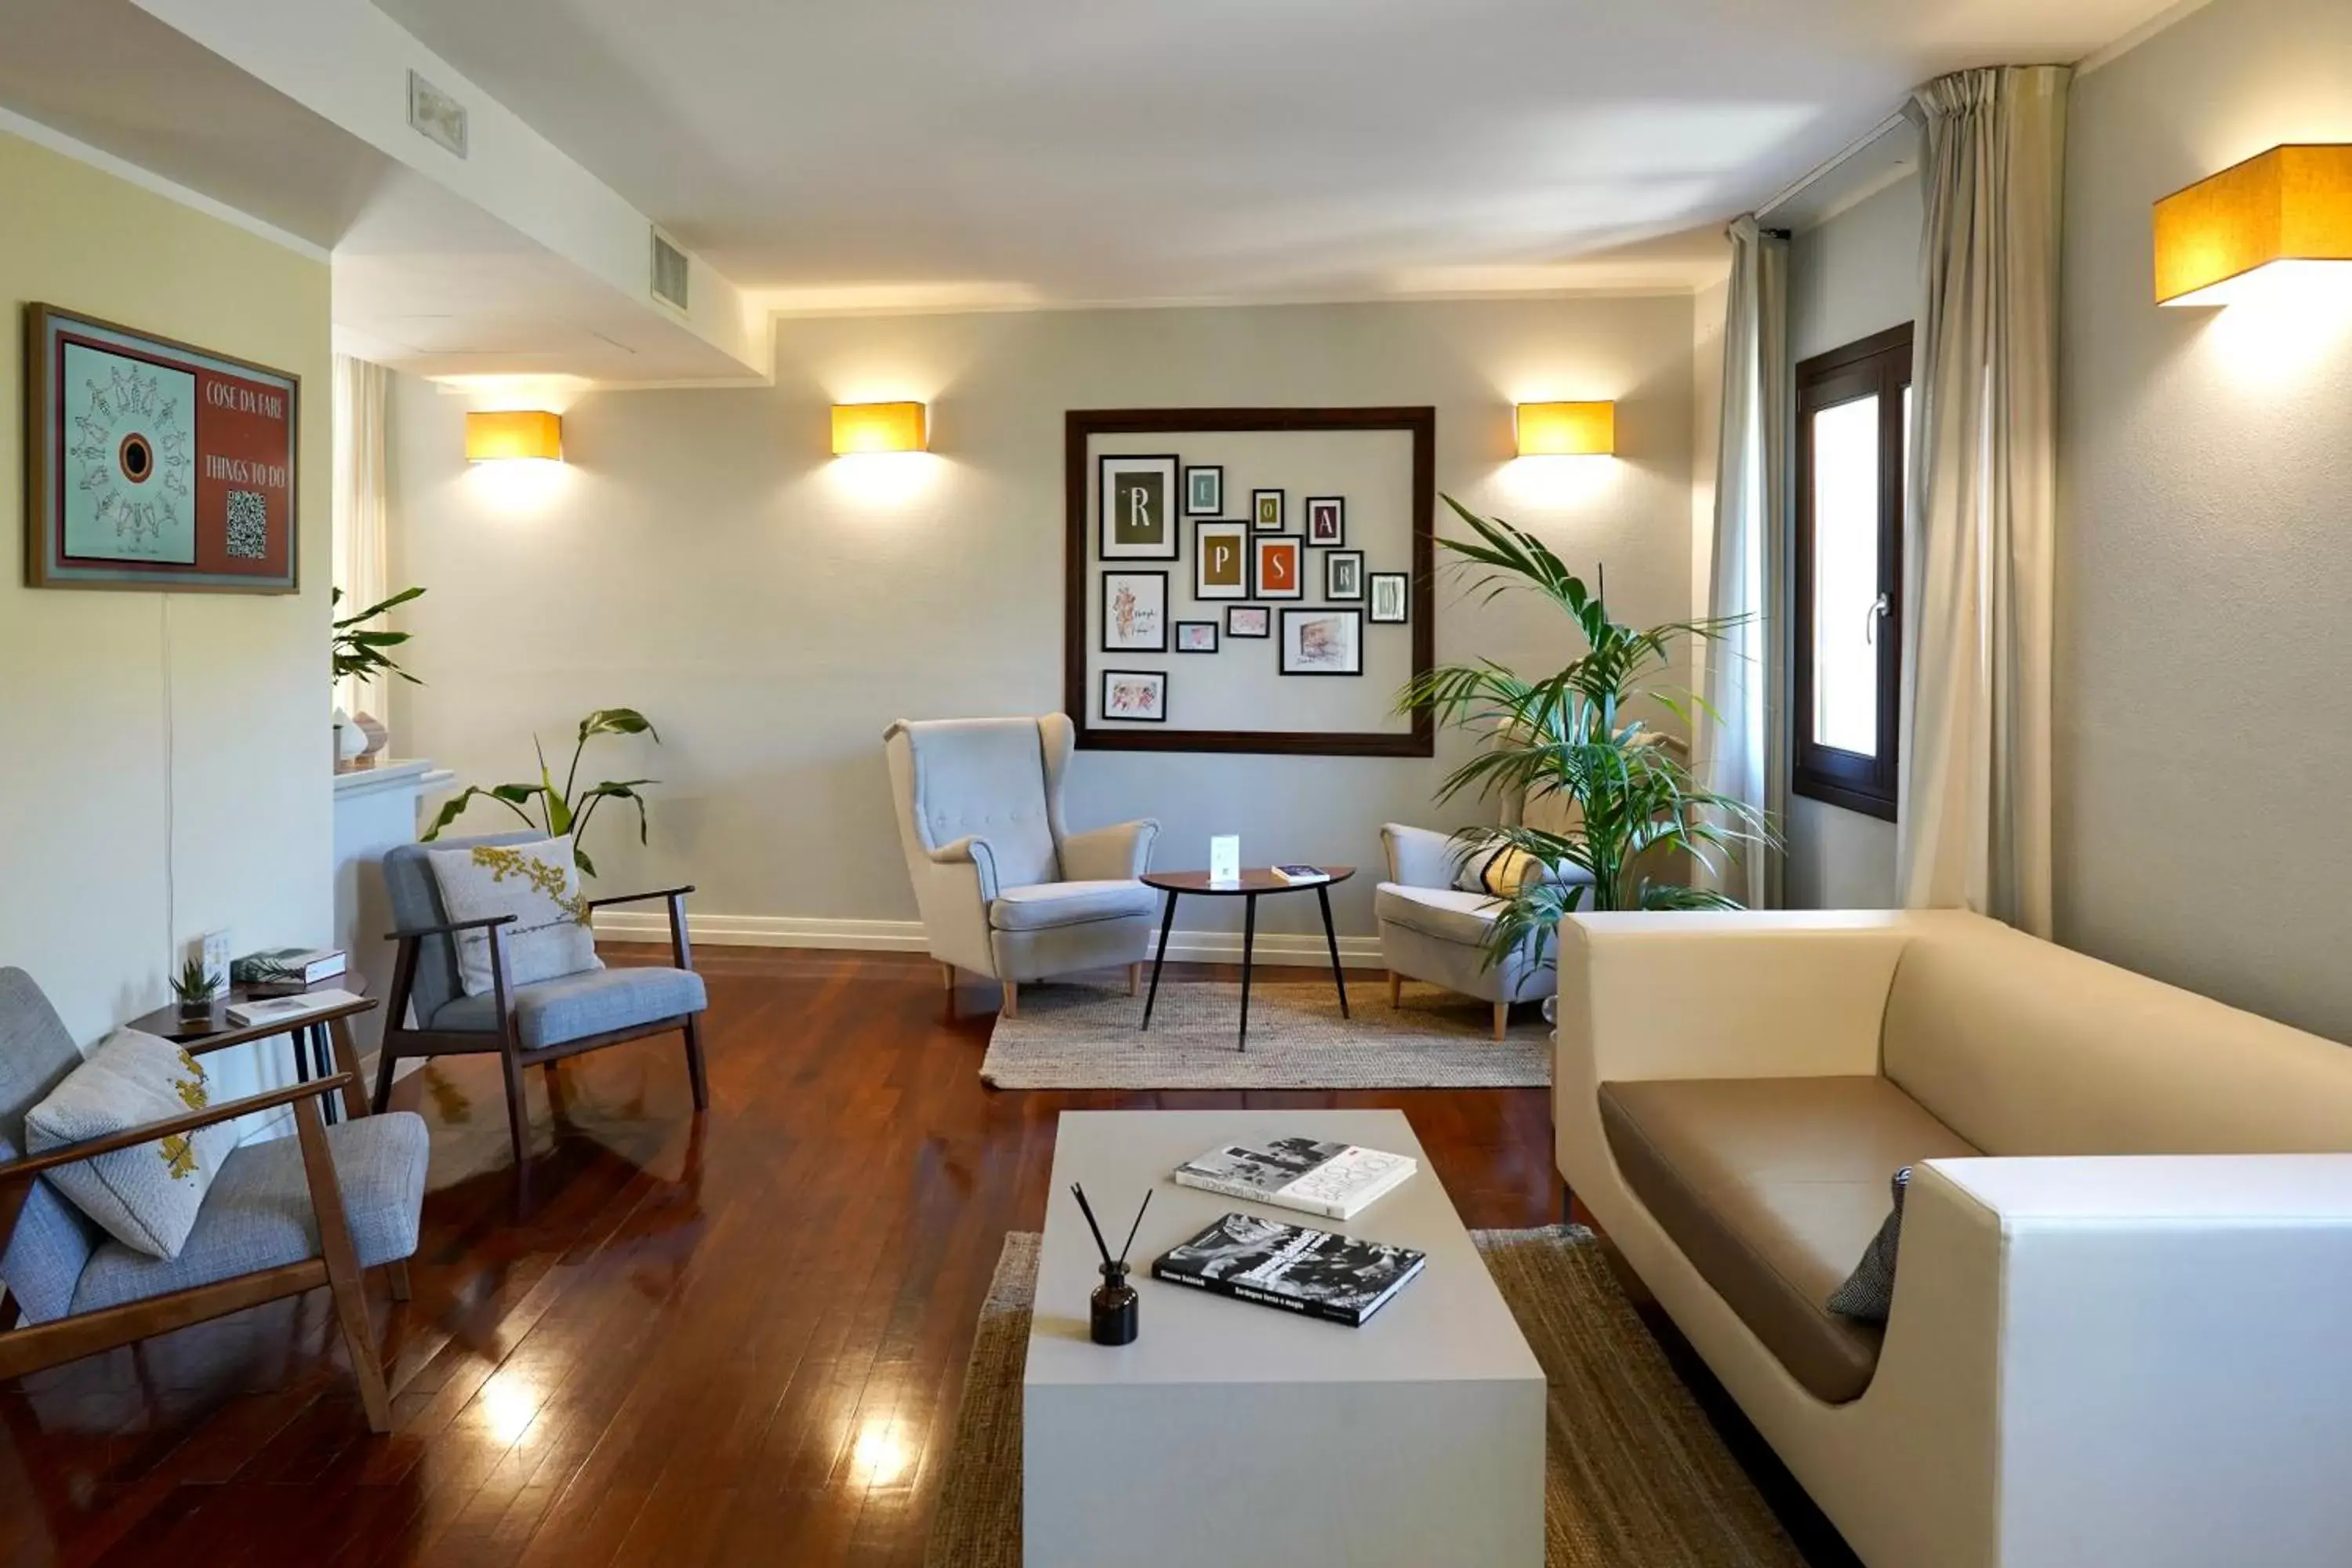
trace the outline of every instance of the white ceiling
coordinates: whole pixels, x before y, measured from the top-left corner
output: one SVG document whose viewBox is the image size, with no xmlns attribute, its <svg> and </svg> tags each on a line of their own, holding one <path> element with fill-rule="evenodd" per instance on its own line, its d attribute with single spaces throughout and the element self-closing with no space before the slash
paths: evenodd
<svg viewBox="0 0 2352 1568">
<path fill-rule="evenodd" d="M 1919 80 L 1969 64 L 2080 58 L 2146 22 L 2169 0 L 864 0 L 822 5 L 755 0 L 376 0 L 383 10 L 737 282 L 789 307 L 1373 296 L 1675 280 L 1714 266 L 1716 226 L 1768 197 L 1878 121 Z"/>
</svg>

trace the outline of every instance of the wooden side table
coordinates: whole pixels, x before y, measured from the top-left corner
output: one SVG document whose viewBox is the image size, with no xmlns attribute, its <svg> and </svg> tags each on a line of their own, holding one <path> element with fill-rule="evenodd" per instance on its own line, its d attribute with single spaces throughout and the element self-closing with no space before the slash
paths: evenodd
<svg viewBox="0 0 2352 1568">
<path fill-rule="evenodd" d="M 1328 889 L 1352 877 L 1356 869 L 1350 866 L 1318 867 L 1326 875 L 1316 880 L 1293 882 L 1267 868 L 1244 868 L 1233 881 L 1213 881 L 1205 869 L 1147 873 L 1139 879 L 1167 895 L 1165 914 L 1153 964 L 1150 986 L 1140 1028 L 1148 1030 L 1180 896 L 1241 897 L 1245 900 L 1242 960 L 1240 1018 L 1236 1049 L 1245 1050 L 1256 906 L 1261 896 L 1314 890 L 1318 902 L 1343 1018 L 1349 1016 L 1343 975 L 1328 896 Z"/>
<path fill-rule="evenodd" d="M 367 1113 L 356 1047 L 350 1032 L 349 1019 L 376 1009 L 380 1003 L 367 995 L 365 978 L 353 971 L 309 986 L 308 991 L 347 990 L 357 999 L 296 1019 L 247 1026 L 234 1025 L 226 1017 L 227 1005 L 254 999 L 247 986 L 233 984 L 226 996 L 215 1001 L 207 1019 L 184 1019 L 173 1004 L 129 1021 L 125 1027 L 184 1045 L 201 1039 L 215 1050 L 287 1035 L 292 1038 L 298 1079 L 305 1083 L 341 1071 L 351 1075 L 352 1082 L 343 1091 L 344 1106 L 338 1108 L 331 1097 L 323 1102 L 325 1120 L 334 1123 L 346 1112 L 355 1118 Z"/>
</svg>

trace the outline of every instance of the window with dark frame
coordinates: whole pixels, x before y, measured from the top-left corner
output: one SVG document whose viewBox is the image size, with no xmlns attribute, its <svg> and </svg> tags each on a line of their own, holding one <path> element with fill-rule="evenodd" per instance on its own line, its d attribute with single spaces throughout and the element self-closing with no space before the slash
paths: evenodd
<svg viewBox="0 0 2352 1568">
<path fill-rule="evenodd" d="M 1802 362 L 1796 367 L 1796 416 L 1792 788 L 1799 795 L 1892 821 L 1896 814 L 1904 519 L 1914 334 L 1908 323 Z"/>
</svg>

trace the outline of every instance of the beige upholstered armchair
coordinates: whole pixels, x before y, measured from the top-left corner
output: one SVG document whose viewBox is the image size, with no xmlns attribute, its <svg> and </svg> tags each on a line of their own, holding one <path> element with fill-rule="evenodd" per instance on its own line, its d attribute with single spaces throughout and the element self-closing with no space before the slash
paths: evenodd
<svg viewBox="0 0 2352 1568">
<path fill-rule="evenodd" d="M 904 851 L 931 954 L 943 965 L 951 1001 L 958 969 L 1000 982 L 1005 1016 L 1017 1016 L 1019 984 L 1062 973 L 1126 965 L 1132 991 L 1139 964 L 1148 954 L 1160 896 L 1137 879 L 1148 868 L 1160 825 L 1148 818 L 1072 835 L 1063 822 L 1063 785 L 1074 747 L 1074 729 L 1067 716 L 896 722 L 885 732 L 886 752 Z"/>
</svg>

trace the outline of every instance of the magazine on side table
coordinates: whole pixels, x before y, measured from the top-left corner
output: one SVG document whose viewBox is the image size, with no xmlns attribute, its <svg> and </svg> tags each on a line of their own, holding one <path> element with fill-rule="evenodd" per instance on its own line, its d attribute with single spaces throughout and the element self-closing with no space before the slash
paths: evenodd
<svg viewBox="0 0 2352 1568">
<path fill-rule="evenodd" d="M 1186 1162 L 1171 1173 L 1177 1184 L 1339 1219 L 1349 1219 L 1412 1177 L 1419 1167 L 1412 1158 L 1336 1142 L 1290 1136 L 1250 1143 L 1224 1143 Z"/>
<path fill-rule="evenodd" d="M 1349 1326 L 1361 1326 L 1422 1271 L 1427 1258 L 1421 1250 L 1388 1245 L 1237 1213 L 1231 1213 L 1154 1261 L 1152 1278 Z"/>
</svg>

